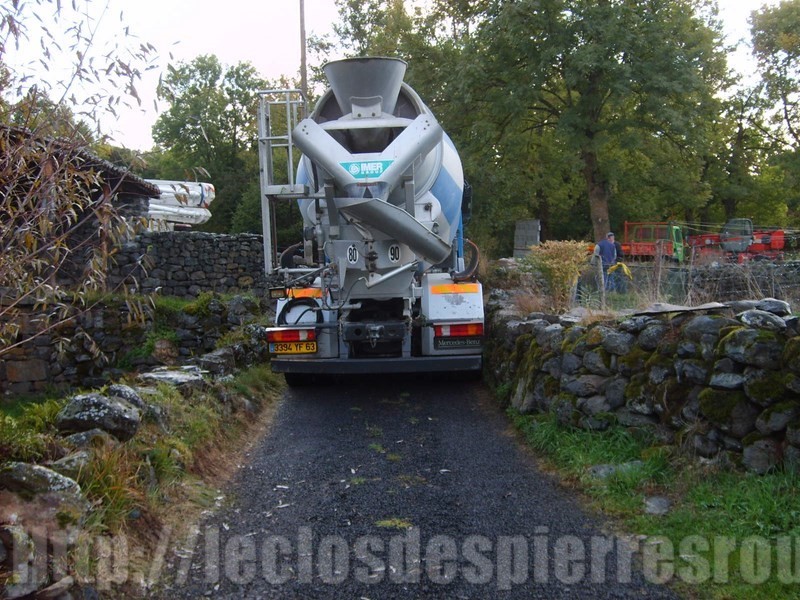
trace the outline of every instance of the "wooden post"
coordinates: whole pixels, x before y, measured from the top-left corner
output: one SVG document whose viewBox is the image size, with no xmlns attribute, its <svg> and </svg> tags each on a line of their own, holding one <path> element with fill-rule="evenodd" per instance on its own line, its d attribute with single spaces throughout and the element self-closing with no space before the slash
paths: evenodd
<svg viewBox="0 0 800 600">
<path fill-rule="evenodd" d="M 601 296 L 601 309 L 604 310 L 606 309 L 606 291 L 605 280 L 602 262 L 602 260 L 598 255 L 597 260 L 598 279 Z"/>
</svg>

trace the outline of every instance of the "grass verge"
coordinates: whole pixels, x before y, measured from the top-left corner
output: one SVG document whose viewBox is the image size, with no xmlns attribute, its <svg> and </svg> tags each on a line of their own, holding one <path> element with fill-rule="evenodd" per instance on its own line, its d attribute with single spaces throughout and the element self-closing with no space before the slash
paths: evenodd
<svg viewBox="0 0 800 600">
<path fill-rule="evenodd" d="M 800 598 L 800 481 L 800 474 L 776 470 L 760 477 L 716 464 L 704 464 L 680 454 L 676 448 L 660 445 L 641 431 L 613 428 L 604 432 L 591 432 L 561 427 L 552 415 L 521 415 L 512 409 L 509 414 L 515 426 L 529 444 L 543 456 L 542 466 L 556 473 L 565 483 L 582 491 L 591 508 L 611 517 L 620 528 L 641 537 L 643 547 L 655 544 L 656 572 L 644 573 L 653 580 L 667 583 L 686 598 L 727 600 Z M 668 497 L 671 505 L 668 513 L 661 516 L 644 513 L 645 499 L 654 496 Z M 589 468 L 601 464 L 632 465 L 605 478 L 593 476 Z"/>
<path fill-rule="evenodd" d="M 219 489 L 234 473 L 243 453 L 270 421 L 274 406 L 284 387 L 283 377 L 272 373 L 269 363 L 241 371 L 231 378 L 213 383 L 208 388 L 183 394 L 171 386 L 162 384 L 153 390 L 140 392 L 149 407 L 135 436 L 127 442 L 101 442 L 91 447 L 89 458 L 75 476 L 92 508 L 81 529 L 67 569 L 81 583 L 93 581 L 98 571 L 97 553 L 104 544 L 113 544 L 123 539 L 130 565 L 121 587 L 114 592 L 126 596 L 146 595 L 154 552 L 169 536 L 171 543 L 179 543 L 204 512 L 222 499 Z M 22 402 L 0 407 L 0 463 L 13 460 L 42 464 L 61 457 L 69 452 L 55 428 L 56 417 L 65 400 L 27 398 Z"/>
</svg>

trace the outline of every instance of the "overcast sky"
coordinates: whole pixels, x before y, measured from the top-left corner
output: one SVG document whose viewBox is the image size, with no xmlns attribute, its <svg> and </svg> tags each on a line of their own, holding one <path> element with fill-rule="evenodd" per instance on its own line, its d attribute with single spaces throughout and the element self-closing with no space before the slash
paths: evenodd
<svg viewBox="0 0 800 600">
<path fill-rule="evenodd" d="M 151 43 L 158 49 L 162 63 L 191 60 L 200 54 L 214 54 L 227 66 L 243 61 L 250 61 L 264 78 L 271 79 L 284 75 L 295 78 L 299 71 L 300 56 L 299 27 L 299 0 L 95 0 L 89 4 L 92 11 L 108 6 L 102 22 L 102 31 L 109 35 L 119 35 L 119 14 L 123 13 L 123 21 L 140 40 Z M 145 151 L 153 145 L 150 130 L 158 114 L 153 107 L 158 73 L 153 71 L 137 88 L 143 102 L 141 109 L 120 109 L 118 121 L 103 125 L 116 144 Z M 729 43 L 741 38 L 749 40 L 749 26 L 747 22 L 750 12 L 767 3 L 774 4 L 777 0 L 718 0 Z M 337 15 L 334 0 L 304 0 L 307 35 L 329 33 Z M 746 65 L 748 51 L 743 49 L 734 64 Z"/>
</svg>

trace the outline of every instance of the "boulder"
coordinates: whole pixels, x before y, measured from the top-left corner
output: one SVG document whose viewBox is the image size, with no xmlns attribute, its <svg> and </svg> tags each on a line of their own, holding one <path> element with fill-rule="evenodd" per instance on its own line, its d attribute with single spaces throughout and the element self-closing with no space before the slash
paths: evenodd
<svg viewBox="0 0 800 600">
<path fill-rule="evenodd" d="M 780 317 L 770 312 L 755 309 L 743 312 L 737 316 L 740 321 L 748 326 L 763 329 L 774 331 L 784 331 L 787 327 L 786 322 Z"/>
<path fill-rule="evenodd" d="M 765 298 L 756 303 L 755 308 L 759 310 L 768 312 L 781 317 L 791 315 L 791 307 L 789 303 L 785 301 L 772 298 Z"/>
<path fill-rule="evenodd" d="M 178 347 L 174 341 L 167 339 L 160 339 L 155 341 L 152 356 L 159 362 L 166 365 L 177 365 L 180 354 Z"/>
<path fill-rule="evenodd" d="M 739 439 L 743 438 L 754 430 L 756 421 L 761 411 L 756 406 L 752 404 L 742 392 L 733 392 L 717 390 L 706 388 L 699 395 L 701 413 L 712 423 L 724 432 L 730 434 Z"/>
<path fill-rule="evenodd" d="M 765 437 L 752 440 L 745 440 L 742 463 L 748 471 L 761 475 L 765 474 L 780 463 L 781 459 L 781 450 L 779 442 L 769 437 Z"/>
<path fill-rule="evenodd" d="M 139 375 L 139 379 L 149 384 L 166 383 L 175 387 L 184 394 L 189 394 L 194 390 L 199 389 L 203 389 L 208 385 L 204 376 L 208 374 L 208 372 L 196 366 L 185 366 L 178 368 L 167 368 L 163 367 L 157 368 L 152 371 Z"/>
<path fill-rule="evenodd" d="M 783 385 L 783 375 L 779 372 L 769 370 L 748 368 L 745 372 L 743 388 L 744 392 L 751 401 L 762 407 L 767 407 L 780 401 L 784 398 L 786 390 Z"/>
<path fill-rule="evenodd" d="M 523 376 L 518 381 L 514 392 L 511 397 L 510 402 L 512 407 L 518 410 L 520 410 L 527 394 L 528 382 L 528 378 Z"/>
<path fill-rule="evenodd" d="M 720 355 L 731 359 L 742 364 L 767 369 L 778 370 L 781 366 L 781 357 L 783 350 L 782 344 L 777 341 L 774 332 L 767 330 L 759 330 L 742 327 L 731 332 L 720 342 L 719 351 Z"/>
<path fill-rule="evenodd" d="M 629 462 L 620 464 L 602 464 L 589 467 L 588 474 L 595 479 L 607 479 L 618 474 L 623 474 L 643 468 L 644 464 L 641 460 L 634 460 Z"/>
<path fill-rule="evenodd" d="M 645 513 L 651 515 L 662 516 L 667 514 L 671 506 L 671 502 L 668 497 L 658 496 L 654 496 L 645 498 Z"/>
<path fill-rule="evenodd" d="M 605 396 L 611 410 L 614 410 L 625 405 L 625 390 L 629 382 L 627 378 L 618 376 L 607 381 L 605 391 Z"/>
<path fill-rule="evenodd" d="M 693 449 L 696 454 L 705 458 L 712 458 L 717 455 L 720 449 L 719 445 L 715 441 L 704 435 L 700 434 L 694 434 L 692 441 L 692 445 Z"/>
<path fill-rule="evenodd" d="M 71 524 L 81 525 L 92 507 L 84 496 L 78 483 L 72 479 L 43 466 L 11 461 L 0 469 L 0 522 L 16 522 L 34 524 L 43 528 L 55 530 Z"/>
<path fill-rule="evenodd" d="M 640 333 L 649 326 L 660 324 L 660 321 L 656 320 L 652 317 L 645 315 L 636 315 L 638 316 L 633 316 L 626 319 L 619 324 L 619 329 L 626 332 L 634 334 Z"/>
<path fill-rule="evenodd" d="M 636 341 L 636 338 L 633 334 L 622 331 L 611 330 L 604 338 L 602 342 L 602 346 L 608 353 L 619 356 L 628 354 Z"/>
<path fill-rule="evenodd" d="M 686 402 L 681 409 L 680 416 L 686 423 L 693 423 L 700 417 L 700 409 L 699 396 L 705 388 L 701 386 L 695 386 L 688 394 Z"/>
<path fill-rule="evenodd" d="M 684 337 L 692 341 L 701 342 L 705 336 L 709 336 L 715 339 L 719 337 L 721 329 L 732 325 L 739 325 L 737 321 L 722 316 L 714 315 L 699 315 L 694 317 L 683 327 L 682 332 Z"/>
<path fill-rule="evenodd" d="M 127 441 L 135 435 L 141 422 L 141 415 L 137 409 L 123 400 L 108 397 L 98 393 L 88 393 L 72 397 L 56 417 L 56 428 L 62 432 L 79 432 L 100 429 L 109 433 L 121 441 Z"/>
<path fill-rule="evenodd" d="M 725 390 L 739 390 L 743 388 L 745 380 L 744 375 L 739 373 L 720 372 L 716 372 L 711 375 L 709 382 L 709 385 L 713 388 Z"/>
<path fill-rule="evenodd" d="M 661 341 L 669 331 L 669 327 L 660 321 L 655 321 L 648 324 L 640 333 L 637 340 L 638 346 L 647 351 L 655 351 Z"/>
<path fill-rule="evenodd" d="M 784 448 L 783 455 L 783 463 L 786 469 L 795 473 L 800 474 L 800 448 L 790 445 Z"/>
<path fill-rule="evenodd" d="M 625 427 L 638 428 L 655 426 L 658 422 L 657 418 L 648 414 L 635 413 L 628 408 L 623 408 L 615 411 L 615 416 L 619 424 Z"/>
<path fill-rule="evenodd" d="M 223 375 L 231 373 L 235 370 L 236 366 L 235 354 L 232 348 L 225 347 L 203 355 L 197 359 L 197 363 L 200 368 L 214 375 Z"/>
<path fill-rule="evenodd" d="M 675 369 L 679 382 L 686 382 L 698 385 L 703 385 L 707 383 L 709 375 L 708 369 L 705 363 L 701 361 L 693 359 L 688 359 L 684 360 L 679 360 L 675 362 Z"/>
<path fill-rule="evenodd" d="M 90 430 L 69 435 L 63 438 L 63 442 L 76 449 L 83 449 L 102 446 L 109 444 L 114 444 L 118 441 L 103 430 L 95 428 Z"/>
<path fill-rule="evenodd" d="M 227 321 L 233 325 L 242 325 L 256 320 L 260 310 L 258 302 L 251 297 L 238 295 L 232 298 L 228 303 L 227 308 Z"/>
<path fill-rule="evenodd" d="M 755 300 L 737 300 L 724 303 L 728 307 L 736 314 L 749 310 L 757 308 L 759 302 Z"/>
<path fill-rule="evenodd" d="M 596 348 L 586 352 L 583 357 L 583 365 L 589 373 L 607 377 L 611 375 L 610 360 L 611 356 L 601 348 Z"/>
<path fill-rule="evenodd" d="M 562 374 L 572 375 L 578 372 L 583 365 L 581 357 L 569 352 L 565 352 L 561 358 L 561 370 Z"/>
<path fill-rule="evenodd" d="M 585 414 L 592 416 L 594 416 L 600 413 L 606 413 L 610 411 L 610 406 L 605 396 L 601 395 L 596 395 L 586 398 L 579 398 L 577 405 L 578 409 Z"/>
<path fill-rule="evenodd" d="M 582 397 L 592 396 L 602 394 L 604 389 L 607 378 L 599 375 L 593 375 L 592 374 L 575 377 L 562 378 L 561 386 L 563 390 L 575 396 Z"/>
<path fill-rule="evenodd" d="M 698 356 L 699 352 L 697 344 L 695 342 L 688 340 L 682 340 L 678 342 L 676 349 L 676 353 L 679 358 L 688 359 L 694 358 Z"/>
<path fill-rule="evenodd" d="M 642 415 L 654 415 L 655 413 L 652 389 L 648 387 L 641 376 L 637 375 L 632 378 L 625 389 L 626 408 L 631 412 Z"/>
<path fill-rule="evenodd" d="M 766 435 L 783 432 L 787 427 L 800 413 L 800 403 L 796 399 L 791 401 L 781 402 L 770 407 L 763 411 L 759 416 L 756 422 L 756 429 L 763 434 Z"/>
<path fill-rule="evenodd" d="M 146 404 L 139 394 L 139 393 L 129 386 L 121 384 L 111 384 L 107 389 L 105 393 L 108 397 L 120 399 L 135 407 L 140 411 L 145 411 L 147 407 Z"/>
<path fill-rule="evenodd" d="M 83 469 L 85 469 L 91 459 L 91 455 L 89 451 L 85 450 L 80 450 L 64 457 L 56 461 L 48 462 L 45 466 L 60 474 L 70 478 L 76 480 Z"/>
<path fill-rule="evenodd" d="M 8 462 L 0 470 L 0 489 L 5 489 L 16 493 L 25 498 L 31 498 L 37 495 L 54 492 L 59 492 L 69 495 L 79 496 L 82 490 L 76 481 L 44 466 L 18 462 Z"/>
<path fill-rule="evenodd" d="M 564 338 L 564 328 L 561 324 L 555 323 L 557 324 L 550 324 L 544 328 L 536 331 L 536 343 L 546 352 L 559 351 Z"/>
<path fill-rule="evenodd" d="M 541 367 L 541 371 L 548 374 L 552 377 L 559 378 L 561 374 L 561 358 L 557 355 L 551 355 L 548 359 L 544 361 Z"/>
<path fill-rule="evenodd" d="M 713 367 L 713 371 L 716 373 L 738 373 L 742 371 L 735 361 L 729 358 L 725 357 L 715 361 Z"/>
</svg>

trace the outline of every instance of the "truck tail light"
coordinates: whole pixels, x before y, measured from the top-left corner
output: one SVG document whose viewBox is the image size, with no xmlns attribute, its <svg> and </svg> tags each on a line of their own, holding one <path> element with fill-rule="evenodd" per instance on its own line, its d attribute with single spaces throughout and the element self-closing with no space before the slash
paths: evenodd
<svg viewBox="0 0 800 600">
<path fill-rule="evenodd" d="M 269 343 L 286 342 L 312 341 L 316 340 L 316 331 L 312 328 L 306 328 L 302 329 L 275 329 L 267 331 L 267 339 Z"/>
<path fill-rule="evenodd" d="M 469 324 L 438 325 L 434 326 L 434 333 L 435 337 L 466 337 L 483 336 L 483 323 L 471 323 Z"/>
</svg>

